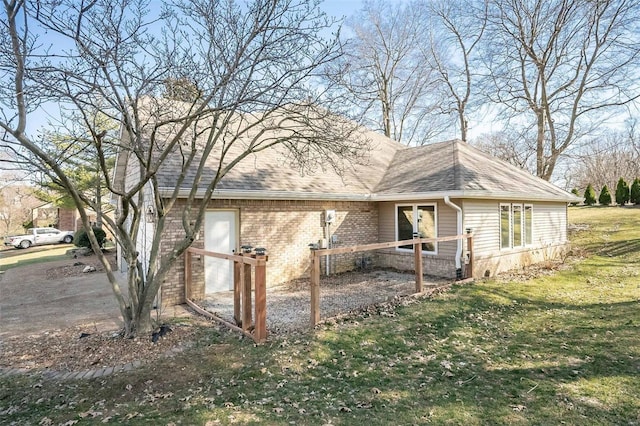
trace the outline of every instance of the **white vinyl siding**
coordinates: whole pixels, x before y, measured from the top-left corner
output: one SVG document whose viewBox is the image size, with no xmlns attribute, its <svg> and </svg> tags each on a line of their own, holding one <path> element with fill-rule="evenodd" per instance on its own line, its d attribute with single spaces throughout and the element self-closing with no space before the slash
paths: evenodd
<svg viewBox="0 0 640 426">
<path fill-rule="evenodd" d="M 464 227 L 472 229 L 474 234 L 474 253 L 479 256 L 496 254 L 502 247 L 511 249 L 516 248 L 522 249 L 543 247 L 549 245 L 566 243 L 567 239 L 566 229 L 567 225 L 566 214 L 566 204 L 562 203 L 528 202 L 516 202 L 481 200 L 465 200 L 463 205 Z M 516 210 L 522 209 L 520 222 L 522 231 L 520 246 L 514 246 L 517 241 L 513 241 L 513 205 L 520 206 Z M 504 211 L 505 219 L 504 223 L 509 227 L 508 233 L 501 234 L 501 217 L 503 213 L 502 206 L 509 206 L 508 212 Z"/>
<path fill-rule="evenodd" d="M 465 200 L 463 204 L 463 223 L 465 228 L 471 229 L 474 235 L 474 253 L 477 255 L 488 255 L 500 251 L 500 216 L 498 208 L 499 202 L 488 200 Z"/>
<path fill-rule="evenodd" d="M 542 246 L 567 242 L 567 208 L 566 204 L 541 203 L 535 203 L 533 209 L 533 239 L 532 244 L 535 246 Z"/>
</svg>

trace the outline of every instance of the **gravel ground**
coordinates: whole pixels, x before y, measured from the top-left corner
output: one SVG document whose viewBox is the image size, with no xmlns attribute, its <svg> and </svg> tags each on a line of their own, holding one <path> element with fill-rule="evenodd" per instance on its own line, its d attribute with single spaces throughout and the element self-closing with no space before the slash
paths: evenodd
<svg viewBox="0 0 640 426">
<path fill-rule="evenodd" d="M 364 272 L 352 272 L 321 278 L 320 287 L 320 306 L 321 320 L 327 319 L 401 296 L 412 294 L 415 290 L 415 276 L 412 274 L 383 270 Z M 310 299 L 309 280 L 296 280 L 280 286 L 267 289 L 267 327 L 270 333 L 285 333 L 308 330 L 310 322 Z M 233 292 L 222 292 L 208 297 L 200 303 L 206 310 L 227 321 L 233 322 Z M 427 277 L 424 282 L 425 289 L 432 288 L 448 283 L 449 280 Z"/>
</svg>

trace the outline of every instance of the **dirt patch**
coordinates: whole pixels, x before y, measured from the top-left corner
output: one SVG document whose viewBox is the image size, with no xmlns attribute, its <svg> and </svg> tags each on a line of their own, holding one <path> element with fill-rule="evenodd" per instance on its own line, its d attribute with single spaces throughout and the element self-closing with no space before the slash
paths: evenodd
<svg viewBox="0 0 640 426">
<path fill-rule="evenodd" d="M 104 267 L 96 255 L 91 254 L 87 256 L 75 255 L 74 254 L 73 261 L 69 260 L 69 264 L 65 264 L 60 266 L 51 267 L 46 270 L 47 276 L 51 279 L 58 279 L 66 277 L 79 276 L 83 274 L 100 273 L 104 273 L 105 271 Z M 116 264 L 115 252 L 111 252 L 105 253 L 112 268 L 115 268 Z M 84 271 L 87 266 L 93 267 L 94 271 L 85 273 Z"/>
<path fill-rule="evenodd" d="M 391 270 L 376 270 L 364 272 L 349 272 L 320 278 L 320 306 L 321 320 L 361 310 L 373 304 L 386 302 L 396 298 L 415 293 L 415 275 Z M 278 334 L 310 330 L 310 284 L 307 278 L 293 281 L 277 287 L 267 289 L 267 327 L 270 334 Z M 220 292 L 209 296 L 204 300 L 199 302 L 203 308 L 228 321 L 233 323 L 233 292 Z M 424 282 L 425 289 L 430 289 L 450 283 L 450 280 L 427 277 Z"/>
<path fill-rule="evenodd" d="M 86 327 L 74 327 L 62 330 L 49 331 L 34 335 L 13 337 L 4 340 L 0 368 L 18 368 L 28 370 L 80 371 L 115 366 L 134 361 L 150 362 L 190 346 L 193 342 L 203 319 L 171 324 L 168 331 L 154 342 L 151 337 L 147 336 L 131 339 L 124 339 L 118 331 L 96 331 Z"/>
<path fill-rule="evenodd" d="M 17 267 L 8 270 L 0 277 L 0 368 L 17 368 L 31 370 L 79 371 L 120 365 L 133 361 L 150 361 L 166 355 L 169 350 L 179 350 L 188 345 L 199 328 L 197 321 L 182 318 L 185 314 L 184 310 L 171 309 L 163 312 L 164 318 L 179 317 L 171 320 L 171 330 L 153 342 L 150 336 L 143 336 L 137 339 L 124 339 L 119 335 L 123 325 L 117 305 L 103 267 L 96 255 L 90 255 Z M 97 271 L 89 273 L 83 273 L 85 266 L 93 266 Z M 114 253 L 109 253 L 110 262 L 114 262 Z"/>
</svg>

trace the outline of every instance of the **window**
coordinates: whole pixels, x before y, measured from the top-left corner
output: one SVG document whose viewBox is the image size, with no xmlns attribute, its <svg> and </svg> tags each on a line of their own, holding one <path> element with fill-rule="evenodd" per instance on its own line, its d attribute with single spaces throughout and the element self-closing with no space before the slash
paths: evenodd
<svg viewBox="0 0 640 426">
<path fill-rule="evenodd" d="M 422 205 L 396 205 L 396 241 L 412 239 L 414 232 L 417 232 L 421 238 L 437 237 L 436 204 L 426 204 Z M 422 243 L 422 250 L 425 252 L 436 253 L 436 243 Z M 414 249 L 411 245 L 400 246 L 399 249 Z"/>
<path fill-rule="evenodd" d="M 510 226 L 511 221 L 510 218 L 510 205 L 500 205 L 500 239 L 501 243 L 500 245 L 501 249 L 511 247 L 510 233 L 511 235 Z"/>
<path fill-rule="evenodd" d="M 518 247 L 523 245 L 522 232 L 522 205 L 512 205 L 512 229 L 513 235 L 512 239 L 513 247 Z"/>
<path fill-rule="evenodd" d="M 532 216 L 532 205 L 524 205 L 524 225 L 525 245 L 532 245 L 532 223 L 533 225 Z"/>
<path fill-rule="evenodd" d="M 532 217 L 532 205 L 512 204 L 500 204 L 500 248 L 505 249 L 519 247 L 532 244 L 532 228 L 533 224 Z"/>
</svg>

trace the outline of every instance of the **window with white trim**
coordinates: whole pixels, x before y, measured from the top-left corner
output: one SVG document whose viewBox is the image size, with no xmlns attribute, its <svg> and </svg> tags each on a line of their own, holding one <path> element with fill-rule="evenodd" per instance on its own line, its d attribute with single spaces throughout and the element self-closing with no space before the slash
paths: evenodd
<svg viewBox="0 0 640 426">
<path fill-rule="evenodd" d="M 529 204 L 517 204 L 500 204 L 500 249 L 507 249 L 527 246 L 532 244 L 532 233 L 533 223 L 532 214 L 533 206 Z"/>
<path fill-rule="evenodd" d="M 396 205 L 396 241 L 412 239 L 415 231 L 422 238 L 433 238 L 437 237 L 437 208 L 436 204 L 412 204 L 408 205 Z M 422 243 L 422 251 L 426 253 L 437 254 L 437 243 Z M 411 245 L 397 247 L 399 249 L 414 249 Z"/>
<path fill-rule="evenodd" d="M 525 204 L 524 207 L 524 216 L 523 220 L 524 232 L 524 239 L 525 245 L 531 245 L 533 241 L 533 235 L 532 231 L 533 225 L 533 219 L 532 214 L 533 210 L 533 206 Z"/>
</svg>

